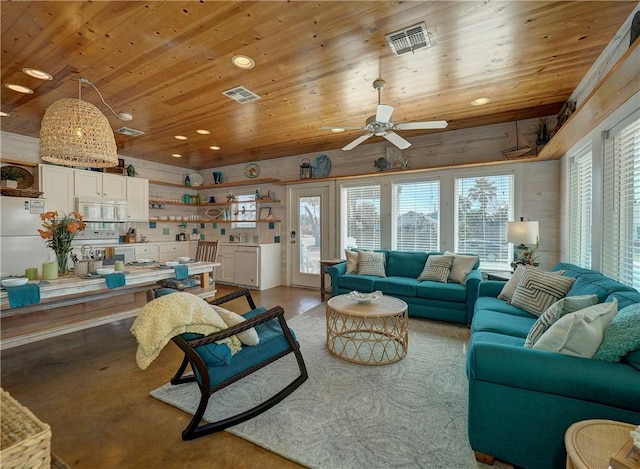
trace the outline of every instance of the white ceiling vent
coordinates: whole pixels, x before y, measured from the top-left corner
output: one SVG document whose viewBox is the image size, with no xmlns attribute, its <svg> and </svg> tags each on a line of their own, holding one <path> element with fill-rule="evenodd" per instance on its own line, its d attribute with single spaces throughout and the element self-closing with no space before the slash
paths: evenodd
<svg viewBox="0 0 640 469">
<path fill-rule="evenodd" d="M 117 129 L 113 131 L 127 136 L 137 137 L 138 136 L 144 135 L 145 132 L 133 129 L 126 127 L 122 127 Z"/>
<path fill-rule="evenodd" d="M 427 30 L 426 24 L 423 22 L 418 24 L 396 32 L 385 35 L 388 44 L 395 55 L 401 55 L 409 52 L 413 52 L 419 49 L 432 47 Z"/>
<path fill-rule="evenodd" d="M 242 104 L 254 101 L 260 99 L 260 96 L 252 92 L 246 88 L 242 86 L 238 86 L 236 87 L 222 92 L 222 94 Z"/>
</svg>

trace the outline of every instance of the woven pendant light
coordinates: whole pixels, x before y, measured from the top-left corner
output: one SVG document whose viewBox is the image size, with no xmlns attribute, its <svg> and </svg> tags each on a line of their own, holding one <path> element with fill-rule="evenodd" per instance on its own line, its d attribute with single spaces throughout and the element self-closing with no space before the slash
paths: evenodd
<svg viewBox="0 0 640 469">
<path fill-rule="evenodd" d="M 113 167 L 118 165 L 117 151 L 114 134 L 105 115 L 96 106 L 81 99 L 69 98 L 64 98 L 56 101 L 46 109 L 41 125 L 40 136 L 40 156 L 42 160 L 60 165 L 86 167 Z"/>
</svg>

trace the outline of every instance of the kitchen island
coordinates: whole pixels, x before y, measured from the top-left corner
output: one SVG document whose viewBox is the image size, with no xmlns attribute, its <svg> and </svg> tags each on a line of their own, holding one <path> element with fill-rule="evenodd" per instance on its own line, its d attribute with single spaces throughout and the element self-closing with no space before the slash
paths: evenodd
<svg viewBox="0 0 640 469">
<path fill-rule="evenodd" d="M 58 279 L 43 281 L 40 285 L 41 303 L 17 308 L 11 308 L 8 301 L 8 296 L 5 290 L 0 291 L 0 350 L 77 331 L 123 319 L 136 316 L 146 301 L 145 291 L 156 285 L 159 280 L 174 278 L 176 272 L 171 268 L 161 268 L 156 264 L 138 266 L 125 265 L 126 286 L 117 288 L 108 289 L 104 278 L 82 278 L 72 275 L 65 276 Z M 203 298 L 215 296 L 215 284 L 209 285 L 210 274 L 220 263 L 202 262 L 187 263 L 189 275 L 200 274 L 202 287 L 188 290 Z"/>
</svg>

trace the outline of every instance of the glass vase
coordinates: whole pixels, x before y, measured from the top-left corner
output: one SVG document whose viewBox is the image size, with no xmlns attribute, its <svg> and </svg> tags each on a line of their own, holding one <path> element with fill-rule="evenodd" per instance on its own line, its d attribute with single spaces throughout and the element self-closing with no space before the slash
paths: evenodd
<svg viewBox="0 0 640 469">
<path fill-rule="evenodd" d="M 59 275 L 62 275 L 68 272 L 68 266 L 69 254 L 67 253 L 56 253 L 57 262 Z"/>
</svg>

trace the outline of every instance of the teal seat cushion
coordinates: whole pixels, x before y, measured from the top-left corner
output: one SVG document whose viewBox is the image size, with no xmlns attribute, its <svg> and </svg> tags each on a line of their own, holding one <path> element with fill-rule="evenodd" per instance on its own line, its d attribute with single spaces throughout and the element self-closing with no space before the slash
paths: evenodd
<svg viewBox="0 0 640 469">
<path fill-rule="evenodd" d="M 479 297 L 476 302 L 474 316 L 478 312 L 482 310 L 494 311 L 527 318 L 536 319 L 535 316 L 515 306 L 508 303 L 504 300 L 492 297 Z"/>
<path fill-rule="evenodd" d="M 388 295 L 416 296 L 416 288 L 421 282 L 414 278 L 400 277 L 387 277 L 375 281 L 374 286 L 374 290 L 379 290 Z"/>
<path fill-rule="evenodd" d="M 427 252 L 395 251 L 391 251 L 387 251 L 387 266 L 386 273 L 388 277 L 407 277 L 415 279 L 420 275 L 427 259 Z"/>
<path fill-rule="evenodd" d="M 338 280 L 338 287 L 346 289 L 352 291 L 354 290 L 364 292 L 370 292 L 375 291 L 374 287 L 375 281 L 382 278 L 376 276 L 353 274 L 346 274 L 339 277 Z"/>
<path fill-rule="evenodd" d="M 473 335 L 477 332 L 492 332 L 522 338 L 526 338 L 536 320 L 533 318 L 528 318 L 514 315 L 508 317 L 503 313 L 492 311 L 482 310 L 476 312 L 472 321 L 471 332 Z"/>
<path fill-rule="evenodd" d="M 428 280 L 426 281 L 422 281 L 416 288 L 416 293 L 417 297 L 444 300 L 455 302 L 465 302 L 466 298 L 467 290 L 465 286 L 457 283 L 446 283 Z"/>
</svg>

